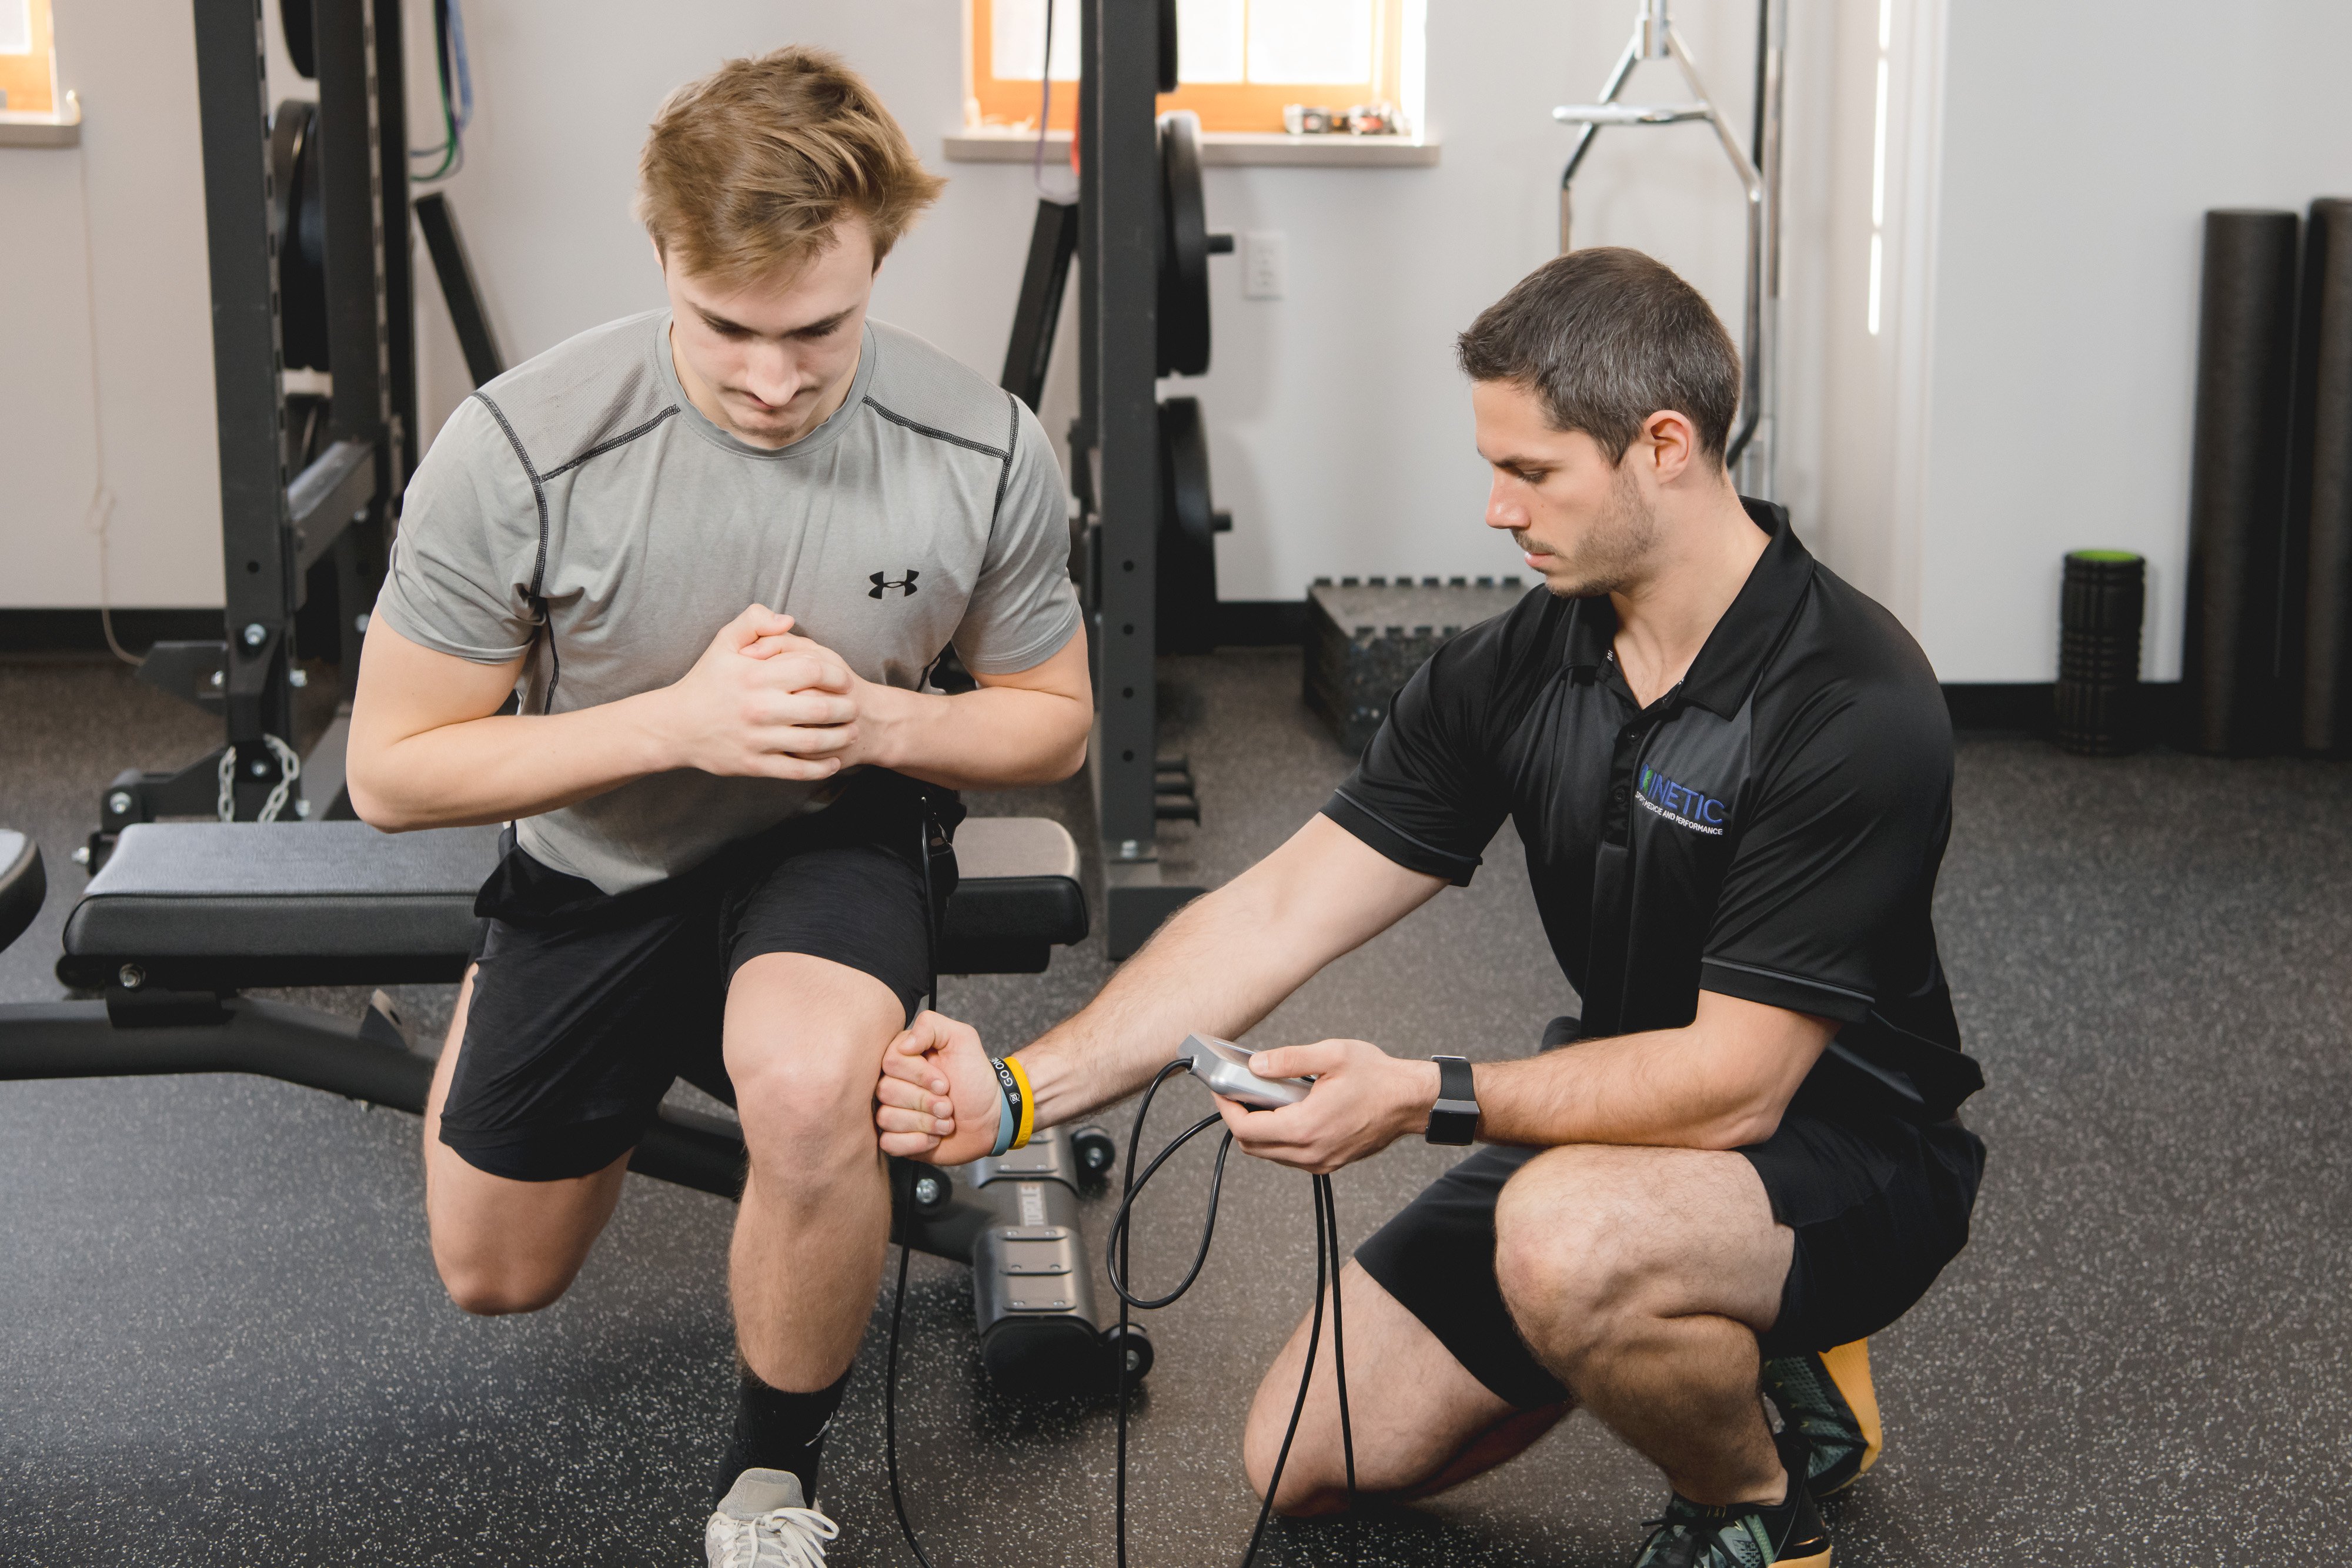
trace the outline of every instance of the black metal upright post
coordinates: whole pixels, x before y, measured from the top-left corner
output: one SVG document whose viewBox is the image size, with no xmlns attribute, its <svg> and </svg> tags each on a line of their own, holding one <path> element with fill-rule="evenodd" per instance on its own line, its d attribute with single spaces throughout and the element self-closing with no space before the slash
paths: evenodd
<svg viewBox="0 0 2352 1568">
<path fill-rule="evenodd" d="M 364 507 L 352 516 L 326 519 L 333 537 L 336 656 L 342 671 L 347 702 L 356 674 L 362 615 L 370 611 L 383 570 L 396 497 L 407 470 L 403 453 L 414 407 L 404 419 L 402 401 L 414 404 L 413 335 L 409 328 L 405 128 L 394 93 L 401 78 L 397 0 L 314 0 L 314 29 L 320 87 L 331 362 L 335 381 L 331 429 L 339 441 L 366 442 L 374 455 L 374 482 Z M 316 549 L 306 541 L 300 551 L 305 570 Z"/>
<path fill-rule="evenodd" d="M 1108 939 L 1114 958 L 1131 955 L 1171 912 L 1202 890 L 1163 882 L 1157 856 L 1154 589 L 1159 495 L 1156 389 L 1160 205 L 1155 99 L 1160 68 L 1159 31 L 1135 0 L 1084 0 L 1081 44 L 1085 74 L 1080 134 L 1082 407 L 1095 447 L 1093 497 L 1099 514 L 1091 549 L 1099 687 L 1091 768 L 1105 863 Z"/>
<path fill-rule="evenodd" d="M 417 392 L 415 363 L 414 261 L 411 246 L 408 142 L 405 124 L 404 45 L 402 0 L 373 0 L 375 86 L 383 226 L 383 285 L 387 308 L 387 385 L 390 423 L 387 486 L 395 502 L 416 465 Z"/>
<path fill-rule="evenodd" d="M 202 155 L 205 183 L 224 551 L 227 665 L 226 685 L 228 742 L 236 750 L 237 815 L 251 817 L 278 771 L 262 737 L 289 735 L 292 725 L 284 662 L 295 599 L 289 556 L 287 476 L 283 465 L 284 391 L 278 326 L 277 252 L 269 217 L 271 199 L 262 15 L 258 0 L 194 0 Z"/>
</svg>

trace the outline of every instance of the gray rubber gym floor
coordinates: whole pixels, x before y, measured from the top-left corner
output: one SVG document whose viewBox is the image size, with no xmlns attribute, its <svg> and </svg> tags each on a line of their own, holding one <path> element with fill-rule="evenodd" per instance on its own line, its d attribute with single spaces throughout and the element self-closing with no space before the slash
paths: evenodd
<svg viewBox="0 0 2352 1568">
<path fill-rule="evenodd" d="M 2345 766 L 2151 756 L 2090 763 L 2019 737 L 1962 742 L 1957 828 L 1938 907 L 1963 1027 L 1992 1081 L 1969 1112 L 1992 1152 L 1973 1246 L 1874 1351 L 1890 1444 L 1884 1462 L 1831 1513 L 1840 1564 L 2333 1561 L 2352 1457 L 2351 1124 L 2352 936 Z M 534 1318 L 473 1321 L 446 1304 L 429 1268 L 413 1120 L 273 1082 L 227 1079 L 0 1084 L 0 1561 L 65 1564 L 698 1563 L 698 1532 L 729 1410 L 730 1344 L 721 1285 L 730 1204 L 638 1179 L 572 1295 Z M 1259 1367 L 1308 1300 L 1312 1231 L 1305 1178 L 1236 1157 L 1214 1249 L 1199 1287 L 1152 1322 L 1160 1362 L 1133 1421 L 1135 1563 L 1206 1564 L 1237 1558 L 1254 1512 L 1236 1464 L 1237 1427 Z M 964 1271 L 919 1259 L 908 1311 L 899 1419 L 910 1506 L 939 1565 L 1109 1563 L 1111 1420 L 1104 1408 L 1023 1406 L 992 1393 L 978 1369 Z M 1512 1055 L 1573 999 L 1544 950 L 1508 830 L 1479 878 L 1314 982 L 1259 1032 L 1265 1042 L 1352 1033 L 1403 1051 Z M 1427 1507 L 1279 1531 L 1275 1558 L 1294 1563 L 1619 1565 L 1664 1498 L 1652 1472 L 1582 1416 L 1518 1461 Z M 197 756 L 214 726 L 104 664 L 0 664 L 0 817 L 40 835 L 54 877 L 45 919 L 0 960 L 0 999 L 49 998 L 58 926 L 82 879 L 67 859 L 112 772 Z M 1206 821 L 1173 831 L 1172 868 L 1225 879 L 1312 811 L 1347 762 L 1299 705 L 1295 653 L 1233 652 L 1169 664 L 1170 747 L 1191 754 Z M 880 1310 L 828 1458 L 826 1503 L 845 1524 L 836 1563 L 903 1563 L 882 1481 Z M 1088 998 L 1108 971 L 1098 939 L 1039 977 L 948 980 L 943 1003 L 1013 1045 Z M 1339 1212 L 1352 1245 L 1444 1165 L 1435 1151 L 1402 1145 L 1338 1178 Z M 1205 1157 L 1173 1174 L 1144 1223 L 1139 1272 L 1171 1281 L 1196 1231 Z M 1052 810 L 1088 839 L 1082 788 L 978 801 L 980 810 Z M 1167 1091 L 1169 1130 L 1204 1102 L 1181 1082 Z M 412 988 L 412 1010 L 445 1018 L 446 992 Z"/>
</svg>

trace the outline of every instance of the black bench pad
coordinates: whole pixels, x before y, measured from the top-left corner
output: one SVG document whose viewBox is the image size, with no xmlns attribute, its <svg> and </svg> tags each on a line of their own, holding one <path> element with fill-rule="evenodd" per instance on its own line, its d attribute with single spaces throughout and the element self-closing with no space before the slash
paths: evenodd
<svg viewBox="0 0 2352 1568">
<path fill-rule="evenodd" d="M 388 836 L 357 821 L 297 824 L 165 823 L 131 826 L 68 919 L 57 973 L 66 984 L 94 989 L 114 983 L 125 965 L 137 965 L 144 983 L 170 989 L 227 990 L 259 986 L 383 984 L 459 978 L 475 934 L 474 896 L 496 860 L 498 828 L 448 829 Z M 946 918 L 940 967 L 950 973 L 1034 971 L 1045 967 L 1050 946 L 1082 940 L 1088 925 L 1075 844 L 1058 823 L 1034 818 L 971 818 L 956 834 L 961 881 Z"/>
</svg>

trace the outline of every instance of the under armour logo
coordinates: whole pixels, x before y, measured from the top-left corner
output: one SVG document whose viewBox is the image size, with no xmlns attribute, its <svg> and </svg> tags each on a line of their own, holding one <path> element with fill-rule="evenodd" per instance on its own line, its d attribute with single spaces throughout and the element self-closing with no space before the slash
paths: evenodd
<svg viewBox="0 0 2352 1568">
<path fill-rule="evenodd" d="M 901 590 L 904 595 L 910 597 L 918 591 L 916 581 L 920 572 L 914 569 L 908 569 L 902 578 L 895 580 L 888 580 L 886 573 L 878 571 L 869 575 L 869 580 L 873 585 L 869 591 L 869 598 L 877 600 L 884 599 L 887 590 Z"/>
</svg>

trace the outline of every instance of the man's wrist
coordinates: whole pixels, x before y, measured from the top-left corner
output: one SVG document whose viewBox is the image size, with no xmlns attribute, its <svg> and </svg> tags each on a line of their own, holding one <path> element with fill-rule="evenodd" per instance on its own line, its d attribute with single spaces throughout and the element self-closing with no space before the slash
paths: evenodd
<svg viewBox="0 0 2352 1568">
<path fill-rule="evenodd" d="M 849 694 L 855 705 L 858 735 L 853 756 L 844 758 L 845 766 L 858 763 L 902 770 L 909 762 L 908 733 L 919 720 L 924 704 L 945 699 L 881 683 L 868 682 L 854 674 Z"/>
<path fill-rule="evenodd" d="M 636 777 L 681 769 L 691 766 L 665 721 L 671 694 L 667 688 L 657 688 L 603 705 L 602 711 L 620 721 L 621 738 Z"/>
<path fill-rule="evenodd" d="M 1433 1109 L 1440 1096 L 1440 1071 L 1434 1061 L 1397 1059 L 1400 1070 L 1400 1101 L 1396 1124 L 1397 1135 L 1426 1133 Z"/>
</svg>

